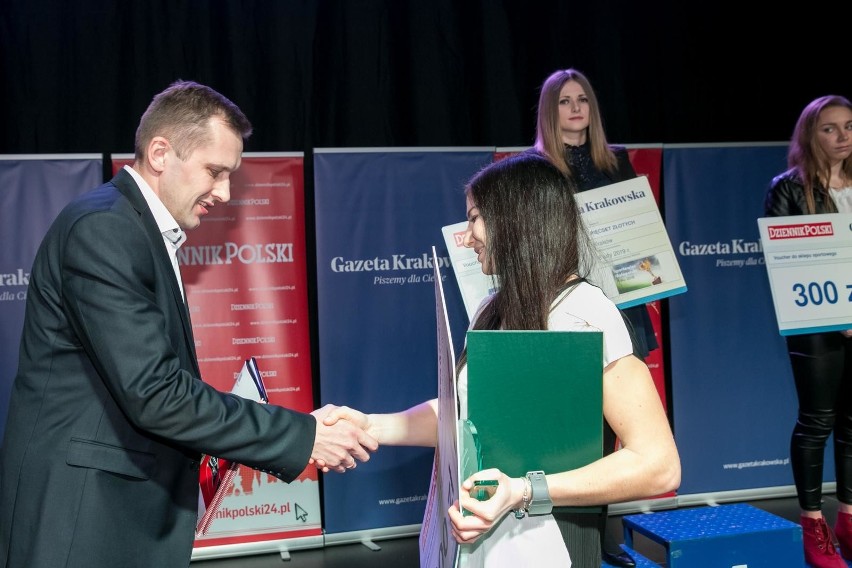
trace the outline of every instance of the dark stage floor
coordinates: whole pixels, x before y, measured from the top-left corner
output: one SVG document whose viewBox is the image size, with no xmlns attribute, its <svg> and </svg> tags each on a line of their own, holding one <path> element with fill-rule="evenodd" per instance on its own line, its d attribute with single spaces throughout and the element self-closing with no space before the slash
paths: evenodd
<svg viewBox="0 0 852 568">
<path fill-rule="evenodd" d="M 290 560 L 283 560 L 279 554 L 269 554 L 194 561 L 192 567 L 203 568 L 389 568 L 419 567 L 418 544 L 417 536 L 374 541 L 381 549 L 373 551 L 362 544 L 346 544 L 290 552 Z M 799 509 L 795 498 L 777 498 L 751 501 L 745 501 L 753 506 L 793 522 L 799 522 Z M 634 538 L 635 549 L 650 560 L 665 567 L 665 552 L 662 546 L 636 534 Z M 618 543 L 623 543 L 621 515 L 610 515 L 608 530 Z M 825 495 L 824 512 L 830 525 L 834 524 L 838 504 L 833 494 Z"/>
</svg>

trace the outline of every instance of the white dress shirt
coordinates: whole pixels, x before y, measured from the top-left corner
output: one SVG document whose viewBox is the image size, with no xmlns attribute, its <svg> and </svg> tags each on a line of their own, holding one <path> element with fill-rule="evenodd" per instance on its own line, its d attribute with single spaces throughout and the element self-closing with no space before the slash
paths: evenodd
<svg viewBox="0 0 852 568">
<path fill-rule="evenodd" d="M 186 240 L 186 233 L 179 227 L 177 222 L 162 202 L 139 173 L 129 166 L 125 165 L 124 168 L 135 180 L 152 213 L 163 238 L 166 249 L 170 259 L 183 297 L 185 302 L 185 295 L 177 255 L 177 251 Z"/>
</svg>

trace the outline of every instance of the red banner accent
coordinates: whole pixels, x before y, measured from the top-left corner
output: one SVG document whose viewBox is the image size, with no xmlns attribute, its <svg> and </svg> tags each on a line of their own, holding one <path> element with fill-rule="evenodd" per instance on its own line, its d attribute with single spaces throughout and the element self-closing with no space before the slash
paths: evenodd
<svg viewBox="0 0 852 568">
<path fill-rule="evenodd" d="M 666 371 L 664 363 L 664 349 L 660 300 L 646 304 L 659 348 L 651 351 L 645 361 L 648 366 L 663 405 L 667 410 L 666 383 Z M 660 201 L 661 191 L 660 186 L 662 166 L 662 147 L 654 148 L 628 148 L 628 155 L 632 165 L 637 174 L 647 176 L 651 188 L 658 206 L 662 210 Z"/>
<path fill-rule="evenodd" d="M 638 176 L 647 176 L 659 208 L 661 206 L 660 201 L 660 188 L 662 165 L 662 147 L 640 148 L 628 148 L 628 156 L 633 167 Z"/>
</svg>

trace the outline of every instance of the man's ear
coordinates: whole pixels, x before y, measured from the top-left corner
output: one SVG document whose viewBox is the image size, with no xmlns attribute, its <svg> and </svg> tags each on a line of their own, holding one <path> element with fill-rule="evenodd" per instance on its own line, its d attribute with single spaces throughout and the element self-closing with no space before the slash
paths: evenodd
<svg viewBox="0 0 852 568">
<path fill-rule="evenodd" d="M 152 138 L 148 145 L 146 154 L 148 165 L 151 169 L 160 174 L 165 168 L 166 155 L 170 148 L 169 141 L 160 136 Z"/>
</svg>

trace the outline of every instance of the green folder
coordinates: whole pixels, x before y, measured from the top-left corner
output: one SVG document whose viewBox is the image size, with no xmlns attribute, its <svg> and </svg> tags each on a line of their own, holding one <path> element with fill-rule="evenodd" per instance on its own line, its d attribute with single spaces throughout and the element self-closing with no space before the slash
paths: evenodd
<svg viewBox="0 0 852 568">
<path fill-rule="evenodd" d="M 477 459 L 463 460 L 463 475 L 469 474 L 468 468 L 486 469 L 496 467 L 512 477 L 522 477 L 529 471 L 540 470 L 549 473 L 575 469 L 600 459 L 603 453 L 602 379 L 603 375 L 603 333 L 598 331 L 578 332 L 548 331 L 500 331 L 469 331 L 467 335 L 468 411 L 469 427 L 473 434 L 461 437 L 460 456 L 475 454 Z M 595 511 L 597 507 L 577 507 L 574 511 Z"/>
</svg>

